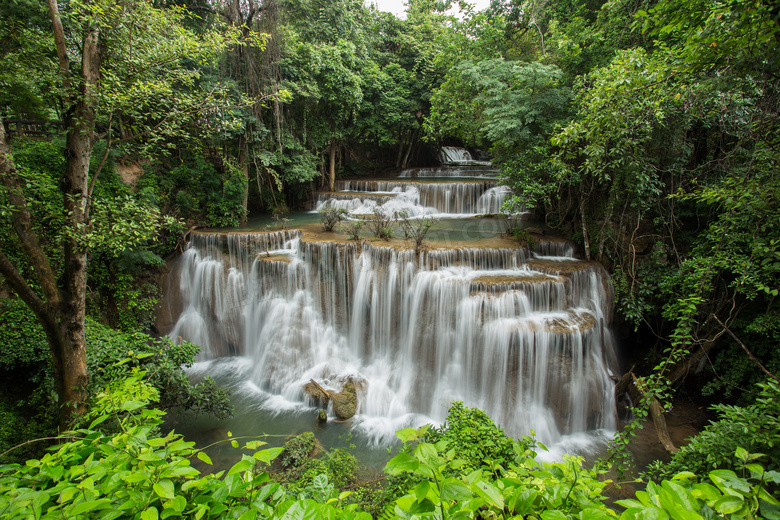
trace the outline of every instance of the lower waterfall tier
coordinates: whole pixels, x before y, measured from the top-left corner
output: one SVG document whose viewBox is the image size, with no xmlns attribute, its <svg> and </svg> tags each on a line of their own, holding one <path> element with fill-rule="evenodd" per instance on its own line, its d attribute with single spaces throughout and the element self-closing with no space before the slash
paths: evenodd
<svg viewBox="0 0 780 520">
<path fill-rule="evenodd" d="M 377 438 L 404 426 L 445 419 L 449 402 L 459 401 L 483 409 L 512 435 L 526 434 L 532 428 L 542 442 L 554 444 L 566 434 L 617 427 L 609 366 L 614 363 L 614 351 L 609 326 L 611 286 L 603 267 L 554 254 L 571 252 L 565 245 L 537 246 L 540 251 L 554 255 L 539 257 L 523 248 L 460 248 L 417 252 L 365 243 L 310 242 L 294 231 L 249 235 L 194 234 L 178 266 L 181 314 L 169 336 L 201 344 L 203 360 L 238 355 L 252 362 L 246 376 L 264 393 L 306 406 L 316 405 L 302 389 L 312 379 L 329 389 L 340 390 L 347 379 L 354 381 L 358 396 L 358 421 L 375 425 Z"/>
</svg>

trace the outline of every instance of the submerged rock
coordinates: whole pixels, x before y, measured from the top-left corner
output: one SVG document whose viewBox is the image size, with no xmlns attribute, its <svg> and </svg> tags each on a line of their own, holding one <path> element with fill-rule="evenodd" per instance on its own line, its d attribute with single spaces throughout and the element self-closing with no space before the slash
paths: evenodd
<svg viewBox="0 0 780 520">
<path fill-rule="evenodd" d="M 317 422 L 318 424 L 322 424 L 327 423 L 328 419 L 327 412 L 323 409 L 319 409 L 317 415 Z"/>
</svg>

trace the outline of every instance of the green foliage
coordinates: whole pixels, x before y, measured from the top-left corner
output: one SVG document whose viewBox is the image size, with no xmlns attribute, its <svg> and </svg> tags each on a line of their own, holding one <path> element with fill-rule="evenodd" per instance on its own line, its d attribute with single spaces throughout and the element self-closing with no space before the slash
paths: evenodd
<svg viewBox="0 0 780 520">
<path fill-rule="evenodd" d="M 226 392 L 209 379 L 197 384 L 191 383 L 181 368 L 194 363 L 199 347 L 187 342 L 175 346 L 169 338 L 154 339 L 139 332 L 118 332 L 87 318 L 86 331 L 88 349 L 87 356 L 91 395 L 95 396 L 102 388 L 116 381 L 123 381 L 140 368 L 145 372 L 145 384 L 152 385 L 158 393 L 160 406 L 182 413 L 209 413 L 219 418 L 228 417 L 233 411 Z M 4 413 L 17 416 L 13 422 L 24 421 L 26 426 L 18 430 L 4 429 L 6 436 L 0 439 L 0 452 L 27 439 L 49 435 L 56 424 L 54 385 L 49 347 L 41 326 L 26 307 L 19 300 L 0 300 L 0 320 L 5 347 L 0 351 L 1 396 Z"/>
<path fill-rule="evenodd" d="M 356 241 L 361 240 L 360 233 L 367 224 L 368 221 L 362 218 L 357 219 L 353 219 L 342 222 L 338 227 L 338 231 L 346 234 L 349 240 Z"/>
<path fill-rule="evenodd" d="M 581 468 L 582 459 L 569 458 L 560 463 L 542 464 L 537 461 L 528 441 L 515 441 L 506 437 L 500 429 L 486 424 L 486 420 L 474 411 L 465 410 L 472 420 L 464 424 L 457 419 L 457 428 L 466 435 L 478 431 L 471 423 L 476 422 L 490 441 L 503 438 L 499 445 L 487 447 L 488 456 L 508 457 L 501 463 L 497 457 L 489 459 L 480 465 L 474 465 L 478 461 L 459 458 L 461 452 L 467 457 L 479 456 L 482 449 L 480 437 L 472 437 L 472 441 L 451 448 L 451 443 L 460 441 L 455 434 L 450 440 L 442 439 L 435 443 L 425 442 L 428 434 L 425 430 L 417 431 L 409 429 L 399 431 L 397 436 L 406 442 L 420 440 L 413 449 L 404 450 L 388 462 L 385 471 L 392 475 L 412 475 L 418 477 L 406 490 L 406 494 L 395 501 L 391 510 L 394 518 L 470 518 L 479 513 L 482 517 L 511 518 L 519 516 L 546 520 L 556 518 L 616 518 L 617 514 L 606 507 L 600 494 L 606 483 L 596 480 L 595 475 Z"/>
<path fill-rule="evenodd" d="M 780 473 L 773 471 L 766 471 L 759 463 L 751 462 L 745 465 L 747 476 L 740 477 L 734 471 L 723 469 L 712 471 L 707 474 L 708 480 L 713 483 L 699 482 L 695 474 L 687 471 L 676 474 L 671 478 L 660 483 L 648 482 L 646 491 L 636 491 L 637 499 L 621 500 L 616 502 L 627 509 L 620 516 L 621 520 L 628 520 L 644 518 L 758 518 L 775 519 L 780 517 L 780 503 L 767 489 L 767 485 L 780 484 Z M 754 461 L 756 457 L 752 457 L 745 450 L 738 448 L 736 452 L 737 456 L 743 456 L 745 462 Z"/>
<path fill-rule="evenodd" d="M 391 238 L 394 230 L 393 227 L 396 221 L 396 217 L 393 215 L 384 211 L 381 207 L 376 206 L 372 210 L 372 216 L 364 221 L 371 231 L 373 236 L 378 239 L 386 240 Z"/>
<path fill-rule="evenodd" d="M 720 404 L 713 406 L 719 417 L 713 421 L 687 445 L 679 449 L 668 463 L 655 463 L 648 469 L 649 473 L 657 478 L 669 478 L 680 471 L 691 471 L 701 476 L 714 469 L 727 469 L 733 471 L 742 471 L 748 461 L 739 456 L 738 450 L 746 450 L 751 454 L 763 454 L 767 471 L 780 471 L 780 386 L 772 380 L 760 385 L 761 391 L 754 403 L 744 407 Z"/>
<path fill-rule="evenodd" d="M 138 185 L 140 190 L 150 190 L 160 202 L 164 211 L 181 217 L 188 221 L 192 221 L 215 227 L 236 226 L 244 215 L 242 203 L 247 183 L 242 172 L 227 161 L 222 161 L 221 171 L 210 161 L 199 154 L 188 154 L 182 163 L 172 168 L 163 163 L 147 170 Z"/>
<path fill-rule="evenodd" d="M 538 137 L 550 134 L 556 121 L 564 114 L 569 95 L 568 90 L 560 85 L 561 71 L 556 66 L 494 59 L 477 62 L 463 61 L 448 73 L 447 80 L 433 96 L 431 117 L 426 121 L 426 130 L 430 136 L 452 135 L 473 146 L 491 146 L 495 152 L 507 157 L 516 151 L 528 148 Z"/>
<path fill-rule="evenodd" d="M 135 371 L 129 378 L 108 387 L 98 402 L 103 408 L 89 427 L 71 432 L 54 451 L 37 460 L 30 460 L 25 465 L 0 465 L 0 512 L 4 518 L 13 519 L 66 517 L 72 519 L 111 518 L 131 518 L 152 519 L 184 516 L 198 519 L 296 516 L 303 519 L 328 518 L 367 518 L 349 506 L 342 509 L 309 499 L 289 500 L 281 484 L 271 482 L 267 467 L 281 450 L 277 448 L 257 450 L 265 443 L 251 440 L 244 447 L 253 455 L 246 455 L 226 472 L 205 475 L 190 465 L 193 456 L 210 465 L 209 457 L 173 432 L 161 437 L 159 431 L 162 412 L 146 407 L 156 398 L 156 391 L 143 381 L 143 371 Z M 108 436 L 91 429 L 112 417 L 119 418 L 120 432 Z"/>
<path fill-rule="evenodd" d="M 502 429 L 495 425 L 490 417 L 479 409 L 467 407 L 461 402 L 456 402 L 451 405 L 443 426 L 428 429 L 423 439 L 432 444 L 445 440 L 448 449 L 454 450 L 454 457 L 463 460 L 469 467 L 474 469 L 484 466 L 488 468 L 499 465 L 504 465 L 515 459 L 515 441 L 504 433 Z M 531 438 L 525 436 L 520 443 L 524 445 L 522 453 L 535 448 L 535 444 Z"/>
<path fill-rule="evenodd" d="M 182 369 L 194 363 L 199 347 L 188 342 L 176 345 L 167 337 L 154 339 L 140 332 L 119 332 L 95 323 L 88 322 L 87 334 L 88 354 L 87 360 L 93 389 L 101 388 L 112 381 L 121 380 L 129 376 L 133 370 L 142 369 L 146 377 L 146 382 L 159 390 L 159 405 L 167 409 L 180 412 L 209 413 L 218 418 L 226 418 L 232 414 L 232 406 L 229 401 L 227 392 L 218 387 L 210 377 L 197 384 L 192 384 Z"/>
<path fill-rule="evenodd" d="M 288 490 L 290 494 L 299 498 L 311 498 L 327 500 L 339 495 L 338 490 L 352 486 L 356 483 L 357 461 L 354 456 L 344 449 L 338 448 L 329 451 L 316 458 L 311 458 L 303 462 L 296 472 L 286 474 Z"/>
<path fill-rule="evenodd" d="M 288 443 L 290 448 L 262 449 L 263 441 L 246 442 L 241 460 L 226 471 L 206 475 L 191 465 L 195 457 L 210 466 L 210 457 L 173 432 L 164 435 L 160 430 L 162 412 L 149 408 L 159 393 L 145 381 L 143 370 L 134 369 L 126 379 L 114 381 L 98 394 L 90 427 L 69 432 L 52 452 L 23 464 L 0 465 L 0 514 L 9 519 L 44 518 L 234 518 L 369 519 L 349 491 L 336 491 L 351 481 L 338 478 L 354 475 L 354 459 L 342 450 L 335 450 L 322 459 L 304 460 L 314 441 L 309 432 Z M 637 491 L 636 498 L 618 501 L 625 509 L 621 514 L 605 506 L 603 492 L 609 481 L 602 482 L 575 457 L 547 465 L 536 460 L 532 439 L 517 441 L 508 438 L 480 411 L 458 406 L 450 413 L 447 424 L 440 429 L 402 430 L 397 433 L 406 446 L 386 464 L 386 472 L 395 478 L 407 476 L 401 496 L 387 505 L 383 518 L 525 518 L 530 520 L 670 518 L 698 519 L 703 518 L 778 518 L 780 503 L 767 487 L 780 483 L 780 474 L 763 468 L 755 456 L 740 448 L 735 453 L 743 463 L 744 475 L 722 469 L 708 472 L 708 483 L 687 471 L 659 483 L 649 482 L 646 491 Z M 305 471 L 300 479 L 286 484 L 276 482 L 268 472 L 271 462 L 286 451 L 298 451 Z M 115 421 L 119 430 L 109 436 L 93 429 L 108 421 Z M 483 448 L 484 438 L 494 445 Z"/>
<path fill-rule="evenodd" d="M 419 218 L 411 218 L 407 210 L 403 210 L 394 215 L 395 219 L 399 224 L 404 233 L 405 238 L 414 240 L 415 244 L 415 250 L 419 252 L 422 246 L 424 240 L 430 230 L 440 219 L 436 217 L 426 216 Z"/>
<path fill-rule="evenodd" d="M 313 432 L 304 432 L 287 441 L 284 446 L 281 455 L 281 464 L 283 468 L 296 470 L 300 468 L 308 461 L 315 449 L 317 442 Z"/>
<path fill-rule="evenodd" d="M 337 224 L 344 219 L 347 214 L 347 210 L 329 204 L 318 210 L 323 231 L 332 232 Z"/>
</svg>

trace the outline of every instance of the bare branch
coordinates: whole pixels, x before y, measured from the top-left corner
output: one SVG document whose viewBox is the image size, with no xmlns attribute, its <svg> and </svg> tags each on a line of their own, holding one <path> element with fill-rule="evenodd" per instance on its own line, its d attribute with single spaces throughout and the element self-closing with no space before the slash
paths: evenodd
<svg viewBox="0 0 780 520">
<path fill-rule="evenodd" d="M 780 379 L 775 375 L 767 370 L 740 339 L 731 331 L 729 327 L 724 324 L 718 317 L 713 314 L 712 316 L 723 328 L 743 349 L 747 354 L 752 361 L 768 376 L 773 379 L 780 384 Z"/>
</svg>

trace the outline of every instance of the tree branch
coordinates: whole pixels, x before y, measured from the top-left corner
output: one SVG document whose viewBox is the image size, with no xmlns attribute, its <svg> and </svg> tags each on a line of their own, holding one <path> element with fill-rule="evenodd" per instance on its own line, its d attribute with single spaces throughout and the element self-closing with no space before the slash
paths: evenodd
<svg viewBox="0 0 780 520">
<path fill-rule="evenodd" d="M 21 183 L 11 153 L 10 148 L 6 141 L 4 127 L 0 118 L 0 183 L 7 188 L 8 201 L 13 208 L 12 215 L 12 224 L 15 232 L 21 242 L 22 247 L 32 265 L 36 278 L 42 289 L 47 300 L 53 303 L 59 301 L 59 291 L 56 284 L 56 278 L 51 268 L 51 264 L 40 245 L 38 238 L 33 226 L 26 199 L 21 188 Z"/>
<path fill-rule="evenodd" d="M 14 291 L 30 308 L 36 315 L 40 321 L 51 322 L 49 307 L 30 287 L 13 264 L 0 249 L 0 275 L 3 276 Z"/>
<path fill-rule="evenodd" d="M 780 384 L 780 379 L 775 375 L 767 370 L 738 337 L 731 331 L 729 327 L 724 324 L 718 317 L 713 314 L 712 318 L 713 317 L 723 328 L 743 349 L 747 354 L 752 361 L 768 376 L 773 379 Z"/>
<path fill-rule="evenodd" d="M 57 4 L 57 0 L 47 0 L 50 16 L 52 23 L 56 49 L 59 62 L 60 72 L 66 94 L 66 106 L 71 96 L 71 77 L 69 67 L 69 61 L 67 53 L 67 48 L 65 40 L 64 32 Z"/>
<path fill-rule="evenodd" d="M 92 199 L 92 195 L 97 179 L 105 164 L 111 148 L 111 126 L 113 118 L 113 113 L 109 116 L 108 125 L 106 147 L 103 155 L 92 177 L 89 182 L 87 193 L 87 203 L 84 214 L 89 215 L 90 208 Z"/>
</svg>

